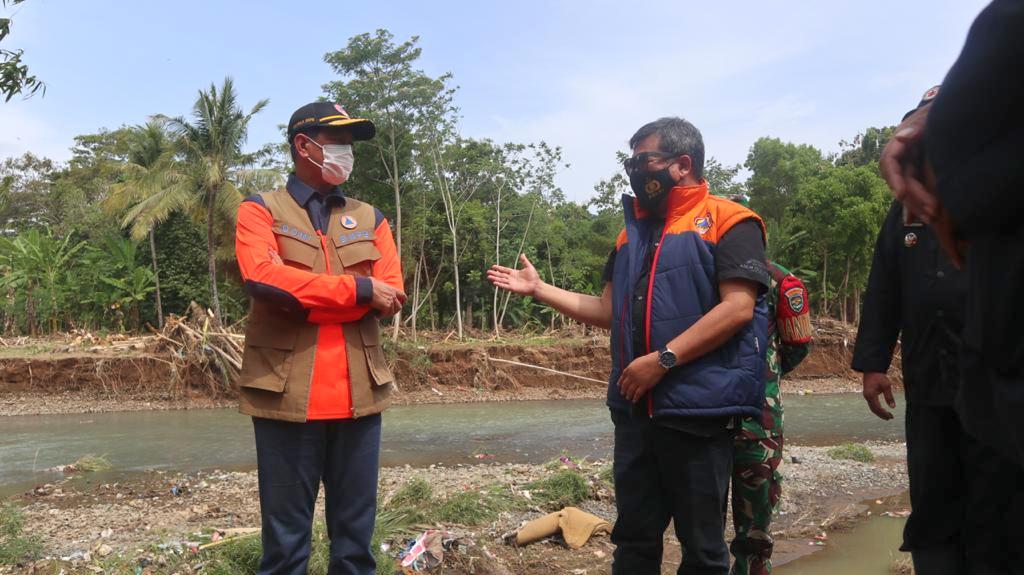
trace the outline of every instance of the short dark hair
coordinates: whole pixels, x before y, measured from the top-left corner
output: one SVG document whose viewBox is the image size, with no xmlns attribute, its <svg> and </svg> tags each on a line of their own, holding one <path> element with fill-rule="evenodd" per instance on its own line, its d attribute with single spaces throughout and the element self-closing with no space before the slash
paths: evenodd
<svg viewBox="0 0 1024 575">
<path fill-rule="evenodd" d="M 320 133 L 322 127 L 316 126 L 312 126 L 296 131 L 289 140 L 291 157 L 293 162 L 297 161 L 297 150 L 294 143 L 295 136 L 302 134 L 314 140 Z"/>
<path fill-rule="evenodd" d="M 629 143 L 631 149 L 645 139 L 654 134 L 660 135 L 659 151 L 675 155 L 688 155 L 691 159 L 693 172 L 697 179 L 703 178 L 704 164 L 704 146 L 701 133 L 694 125 L 684 119 L 676 117 L 664 117 L 647 124 L 642 127 L 630 138 Z"/>
</svg>

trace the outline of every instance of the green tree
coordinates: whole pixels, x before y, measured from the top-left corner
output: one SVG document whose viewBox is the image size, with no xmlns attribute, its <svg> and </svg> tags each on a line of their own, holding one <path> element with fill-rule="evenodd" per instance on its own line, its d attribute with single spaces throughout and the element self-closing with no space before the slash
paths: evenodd
<svg viewBox="0 0 1024 575">
<path fill-rule="evenodd" d="M 416 36 L 400 44 L 394 43 L 394 37 L 388 30 L 378 29 L 374 35 L 366 33 L 352 37 L 345 48 L 326 54 L 324 59 L 341 78 L 323 85 L 327 97 L 346 106 L 354 114 L 372 119 L 377 127 L 377 136 L 366 145 L 372 152 L 356 157 L 369 159 L 372 168 L 363 172 L 349 185 L 364 194 L 374 189 L 374 184 L 384 184 L 392 193 L 396 245 L 400 261 L 406 256 L 403 246 L 405 227 L 403 220 L 402 197 L 417 177 L 413 157 L 416 147 L 424 147 L 423 133 L 449 121 L 455 112 L 451 102 L 455 91 L 446 84 L 452 76 L 448 73 L 435 78 L 414 67 L 421 54 Z M 400 313 L 394 320 L 396 339 L 402 317 Z M 369 184 L 363 189 L 358 185 L 363 182 Z"/>
<path fill-rule="evenodd" d="M 895 126 L 888 126 L 880 128 L 871 127 L 854 137 L 852 141 L 848 142 L 844 140 L 840 141 L 841 152 L 836 160 L 836 165 L 848 165 L 862 166 L 879 162 L 882 151 L 892 136 Z"/>
<path fill-rule="evenodd" d="M 163 307 L 155 236 L 157 226 L 166 221 L 175 211 L 188 204 L 193 191 L 190 180 L 186 178 L 181 165 L 175 157 L 175 147 L 161 120 L 153 119 L 144 125 L 136 127 L 132 132 L 132 140 L 127 155 L 127 161 L 121 166 L 123 179 L 112 187 L 104 203 L 105 211 L 121 216 L 121 225 L 129 230 L 132 238 L 138 240 L 148 238 L 155 294 L 158 326 L 163 327 Z"/>
<path fill-rule="evenodd" d="M 0 233 L 10 234 L 36 227 L 60 224 L 53 212 L 49 200 L 50 191 L 59 174 L 59 166 L 51 160 L 27 152 L 23 155 L 15 158 L 7 158 L 0 165 L 0 193 L 3 197 L 0 207 Z"/>
<path fill-rule="evenodd" d="M 27 90 L 26 99 L 39 92 L 45 93 L 45 84 L 29 72 L 28 66 L 21 61 L 23 50 L 11 50 L 4 48 L 0 48 L 0 93 L 5 97 L 5 102 L 9 102 L 14 96 L 22 93 Z M 10 34 L 12 22 L 10 18 L 0 18 L 0 43 Z M 26 0 L 2 0 L 2 7 L 17 6 Z"/>
<path fill-rule="evenodd" d="M 193 212 L 199 207 L 206 224 L 206 230 L 210 301 L 215 318 L 219 321 L 222 317 L 217 280 L 217 260 L 218 220 L 231 225 L 244 193 L 248 190 L 271 189 L 280 183 L 280 174 L 272 170 L 252 167 L 258 159 L 256 154 L 243 153 L 250 120 L 270 102 L 262 99 L 246 113 L 239 106 L 232 79 L 226 77 L 220 89 L 212 83 L 208 91 L 200 91 L 193 108 L 191 121 L 183 117 L 168 118 L 160 116 L 176 139 L 176 145 L 184 163 L 183 171 L 193 193 L 187 203 L 178 207 Z"/>
<path fill-rule="evenodd" d="M 0 238 L 0 266 L 5 272 L 0 278 L 0 289 L 23 300 L 22 308 L 29 333 L 34 336 L 39 334 L 39 326 L 48 325 L 50 333 L 57 333 L 61 324 L 60 314 L 68 309 L 68 299 L 76 295 L 71 277 L 71 268 L 77 255 L 85 246 L 84 242 L 73 243 L 70 236 L 58 237 L 38 228 L 34 228 L 11 239 Z"/>
<path fill-rule="evenodd" d="M 708 186 L 711 194 L 728 197 L 745 193 L 745 187 L 743 182 L 736 180 L 743 165 L 737 164 L 730 166 L 724 165 L 714 157 L 711 157 L 706 160 L 704 168 L 704 179 L 708 182 Z"/>
<path fill-rule="evenodd" d="M 777 222 L 783 218 L 790 202 L 802 182 L 820 173 L 830 165 L 819 150 L 809 145 L 785 143 L 776 138 L 761 137 L 752 145 L 744 166 L 752 173 L 746 183 L 747 191 L 751 198 L 751 207 L 765 219 Z"/>
<path fill-rule="evenodd" d="M 801 185 L 786 214 L 792 223 L 789 229 L 793 234 L 804 233 L 806 240 L 798 243 L 802 248 L 793 257 L 801 266 L 821 271 L 811 283 L 819 298 L 821 314 L 829 314 L 833 303 L 838 302 L 840 318 L 846 321 L 850 310 L 855 314 L 861 291 L 866 283 L 875 239 L 891 200 L 885 183 L 879 175 L 877 165 L 872 163 L 864 166 L 844 165 L 830 168 Z"/>
</svg>

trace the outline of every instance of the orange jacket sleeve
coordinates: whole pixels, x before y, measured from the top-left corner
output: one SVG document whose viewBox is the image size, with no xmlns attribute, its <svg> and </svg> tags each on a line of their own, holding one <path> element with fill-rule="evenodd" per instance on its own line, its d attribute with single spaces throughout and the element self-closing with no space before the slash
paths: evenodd
<svg viewBox="0 0 1024 575">
<path fill-rule="evenodd" d="M 397 252 L 397 248 L 388 221 L 382 218 L 375 231 L 375 245 L 382 256 L 373 264 L 372 273 L 373 278 L 386 283 L 394 288 L 404 292 L 404 281 L 401 269 L 401 264 Z M 327 324 L 353 321 L 346 311 L 339 312 L 330 310 L 315 310 L 310 312 L 308 320 L 315 323 Z"/>
<path fill-rule="evenodd" d="M 277 254 L 278 247 L 273 230 L 273 218 L 266 208 L 254 202 L 247 201 L 242 203 L 239 209 L 236 229 L 236 253 L 242 277 L 251 296 L 278 304 L 286 311 L 308 313 L 307 319 L 314 323 L 329 323 L 317 320 L 320 313 L 331 312 L 330 323 L 338 323 L 359 320 L 370 308 L 357 302 L 359 292 L 366 293 L 367 285 L 357 286 L 358 282 L 368 284 L 369 278 L 357 278 L 351 275 L 340 275 L 334 276 L 309 272 L 284 265 Z"/>
</svg>

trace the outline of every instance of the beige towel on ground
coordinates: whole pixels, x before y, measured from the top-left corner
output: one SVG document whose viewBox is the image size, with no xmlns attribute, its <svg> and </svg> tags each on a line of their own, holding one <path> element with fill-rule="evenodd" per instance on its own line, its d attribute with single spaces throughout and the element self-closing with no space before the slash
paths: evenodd
<svg viewBox="0 0 1024 575">
<path fill-rule="evenodd" d="M 528 544 L 556 534 L 560 531 L 567 545 L 573 549 L 579 549 L 592 537 L 599 534 L 609 534 L 612 527 L 610 523 L 603 519 L 574 507 L 567 507 L 562 510 L 537 519 L 526 524 L 516 533 L 516 544 L 520 546 Z"/>
</svg>

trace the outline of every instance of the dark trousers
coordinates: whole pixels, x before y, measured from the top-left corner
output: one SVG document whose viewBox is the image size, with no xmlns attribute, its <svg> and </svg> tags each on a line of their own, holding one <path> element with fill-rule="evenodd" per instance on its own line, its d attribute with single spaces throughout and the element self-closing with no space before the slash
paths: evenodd
<svg viewBox="0 0 1024 575">
<path fill-rule="evenodd" d="M 912 552 L 916 570 L 920 575 L 957 574 L 1020 573 L 1022 566 L 1016 527 L 1024 507 L 1022 475 L 1012 463 L 965 432 L 953 407 L 911 404 L 907 406 L 906 428 L 912 512 L 905 527 L 902 550 Z"/>
<path fill-rule="evenodd" d="M 677 573 L 681 575 L 711 574 L 726 575 L 729 570 L 729 554 L 724 535 L 726 506 L 733 456 L 733 433 L 723 432 L 707 438 L 654 424 L 650 419 L 613 412 L 612 418 L 615 425 L 614 474 L 618 518 L 613 529 L 612 540 L 615 545 L 613 575 L 656 575 L 661 573 L 664 533 L 671 519 L 682 548 L 683 559 Z"/>
<path fill-rule="evenodd" d="M 306 575 L 310 552 L 314 508 L 321 480 L 325 487 L 327 532 L 330 540 L 329 575 L 373 575 L 376 567 L 370 548 L 375 519 L 381 428 L 381 417 L 376 415 L 353 420 L 317 421 L 299 423 L 253 418 L 257 452 L 260 507 L 261 507 L 263 555 L 258 574 L 263 575 Z"/>
</svg>

